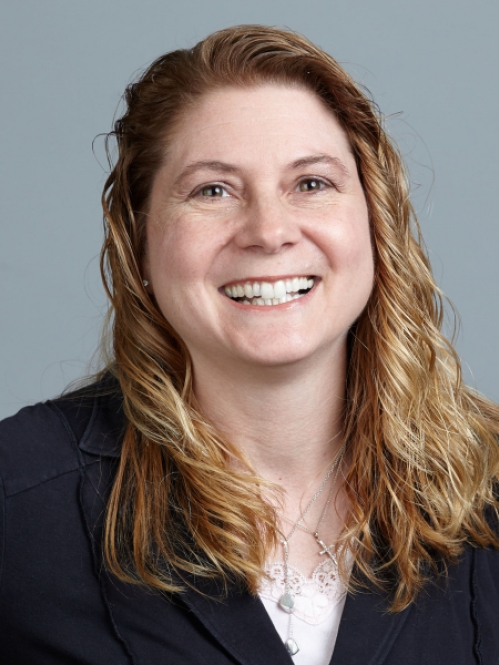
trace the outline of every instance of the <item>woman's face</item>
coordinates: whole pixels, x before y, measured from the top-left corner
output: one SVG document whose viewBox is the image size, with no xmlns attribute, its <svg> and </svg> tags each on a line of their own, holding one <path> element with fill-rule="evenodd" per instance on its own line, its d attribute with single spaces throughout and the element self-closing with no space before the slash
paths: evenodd
<svg viewBox="0 0 499 665">
<path fill-rule="evenodd" d="M 367 206 L 350 145 L 338 122 L 313 93 L 301 88 L 282 85 L 263 85 L 256 87 L 222 89 L 207 95 L 181 121 L 153 184 L 147 224 L 147 246 L 143 270 L 162 313 L 184 341 L 195 363 L 249 363 L 253 365 L 280 365 L 306 361 L 323 362 L 330 354 L 345 353 L 347 332 L 365 306 L 373 284 L 373 262 Z"/>
</svg>

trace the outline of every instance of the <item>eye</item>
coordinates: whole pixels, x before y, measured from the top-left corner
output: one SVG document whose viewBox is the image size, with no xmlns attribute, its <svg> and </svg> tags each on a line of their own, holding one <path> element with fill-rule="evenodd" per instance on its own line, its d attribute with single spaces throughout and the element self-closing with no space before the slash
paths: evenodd
<svg viewBox="0 0 499 665">
<path fill-rule="evenodd" d="M 314 192 L 322 190 L 326 187 L 326 183 L 323 181 L 316 178 L 308 178 L 303 180 L 299 183 L 297 187 L 298 191 L 307 193 L 310 192 Z"/>
<path fill-rule="evenodd" d="M 215 184 L 212 184 L 203 186 L 198 192 L 201 197 L 210 198 L 219 198 L 224 197 L 229 195 L 226 190 L 223 186 Z"/>
</svg>

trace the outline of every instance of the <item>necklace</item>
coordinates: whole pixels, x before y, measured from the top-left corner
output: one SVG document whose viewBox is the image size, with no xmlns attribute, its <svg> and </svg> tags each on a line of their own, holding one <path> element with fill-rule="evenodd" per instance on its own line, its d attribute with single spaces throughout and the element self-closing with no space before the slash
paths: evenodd
<svg viewBox="0 0 499 665">
<path fill-rule="evenodd" d="M 289 615 L 288 636 L 285 642 L 285 646 L 289 654 L 293 657 L 299 651 L 299 647 L 293 636 L 293 629 L 294 595 L 290 592 L 289 571 L 289 542 L 297 530 L 299 528 L 313 535 L 321 548 L 320 555 L 328 555 L 337 566 L 337 562 L 335 554 L 331 551 L 332 545 L 328 547 L 319 537 L 318 531 L 325 518 L 327 511 L 337 480 L 341 463 L 345 450 L 345 443 L 339 451 L 335 458 L 324 479 L 319 487 L 297 521 L 295 522 L 284 516 L 282 517 L 294 525 L 288 536 L 282 539 L 284 558 L 284 593 L 280 598 L 278 602 L 279 606 Z M 323 491 L 335 468 L 336 470 L 329 492 L 327 500 L 316 527 L 312 530 L 305 527 L 302 523 L 311 507 L 316 501 Z"/>
<path fill-rule="evenodd" d="M 281 513 L 280 512 L 281 517 L 288 522 L 295 525 L 302 530 L 314 536 L 319 545 L 323 548 L 319 553 L 319 555 L 327 554 L 336 566 L 337 563 L 336 555 L 330 551 L 332 546 L 326 546 L 324 542 L 320 539 L 318 534 L 317 529 L 320 524 L 317 525 L 316 529 L 310 529 L 302 525 L 295 522 Z M 328 501 L 326 505 L 326 510 L 329 503 L 329 496 Z"/>
</svg>

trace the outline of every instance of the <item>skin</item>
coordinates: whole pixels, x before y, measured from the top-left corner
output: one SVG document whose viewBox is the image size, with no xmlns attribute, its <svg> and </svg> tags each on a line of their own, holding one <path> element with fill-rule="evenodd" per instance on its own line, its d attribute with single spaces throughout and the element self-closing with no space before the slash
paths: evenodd
<svg viewBox="0 0 499 665">
<path fill-rule="evenodd" d="M 367 205 L 349 142 L 337 120 L 313 93 L 295 86 L 263 85 L 246 89 L 226 88 L 210 93 L 185 115 L 173 138 L 153 184 L 147 220 L 147 244 L 143 272 L 162 312 L 185 342 L 193 360 L 195 394 L 204 413 L 245 452 L 260 475 L 284 487 L 284 513 L 297 520 L 323 478 L 339 446 L 346 365 L 347 332 L 364 308 L 372 289 L 374 271 Z M 235 284 L 298 276 L 315 276 L 314 289 L 297 301 L 270 307 L 245 306 L 225 296 L 224 286 Z M 317 565 L 316 544 L 308 533 L 298 532 L 293 537 L 293 561 L 305 572 Z M 341 498 L 336 513 L 332 508 L 322 535 L 331 540 L 341 527 Z M 314 527 L 326 499 L 327 491 L 306 515 Z"/>
</svg>

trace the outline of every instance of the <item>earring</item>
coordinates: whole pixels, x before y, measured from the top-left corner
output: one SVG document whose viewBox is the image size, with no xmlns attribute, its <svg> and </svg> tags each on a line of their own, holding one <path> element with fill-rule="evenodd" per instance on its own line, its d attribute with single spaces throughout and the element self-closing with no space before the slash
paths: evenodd
<svg viewBox="0 0 499 665">
<path fill-rule="evenodd" d="M 147 287 L 149 285 L 149 281 L 147 279 L 143 279 L 142 282 L 144 287 Z"/>
</svg>

